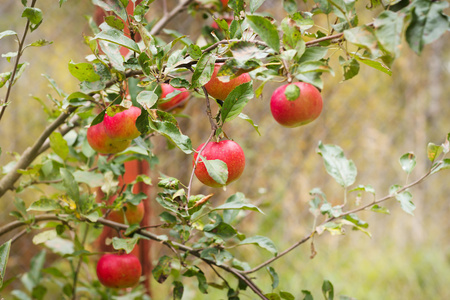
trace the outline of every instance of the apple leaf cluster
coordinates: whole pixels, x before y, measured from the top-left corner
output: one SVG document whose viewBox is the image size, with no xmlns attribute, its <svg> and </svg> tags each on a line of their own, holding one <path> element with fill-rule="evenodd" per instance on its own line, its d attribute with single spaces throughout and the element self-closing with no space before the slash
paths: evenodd
<svg viewBox="0 0 450 300">
<path fill-rule="evenodd" d="M 205 185 L 221 187 L 239 179 L 245 165 L 245 153 L 225 124 L 239 118 L 244 119 L 260 134 L 251 116 L 243 113 L 247 104 L 262 93 L 267 82 L 283 83 L 272 95 L 271 108 L 275 121 L 289 128 L 305 125 L 319 117 L 322 107 L 323 74 L 335 75 L 331 65 L 342 67 L 344 81 L 357 76 L 362 64 L 390 75 L 393 62 L 399 55 L 403 38 L 417 54 L 448 31 L 449 19 L 443 12 L 449 5 L 444 1 L 417 0 L 409 1 L 371 1 L 368 7 L 362 8 L 353 0 L 312 0 L 307 7 L 292 0 L 283 1 L 285 16 L 279 21 L 262 11 L 264 0 L 197 1 L 182 0 L 159 20 L 147 13 L 158 4 L 152 0 L 132 1 L 92 0 L 93 4 L 100 8 L 101 21 L 88 20 L 93 35 L 83 37 L 91 52 L 82 63 L 69 62 L 67 71 L 80 81 L 78 92 L 65 93 L 51 77 L 46 78 L 57 95 L 52 106 L 43 105 L 50 123 L 31 147 L 2 169 L 4 174 L 0 179 L 0 197 L 10 190 L 14 193 L 16 210 L 9 213 L 18 220 L 1 228 L 0 235 L 25 225 L 24 233 L 35 232 L 33 243 L 44 246 L 61 257 L 70 267 L 70 275 L 65 274 L 55 265 L 43 269 L 46 251 L 39 252 L 33 259 L 30 270 L 21 279 L 25 290 L 13 290 L 12 295 L 19 299 L 43 299 L 49 291 L 41 278 L 50 277 L 61 287 L 60 296 L 75 299 L 85 293 L 98 300 L 128 293 L 134 297 L 146 298 L 143 286 L 136 286 L 131 292 L 107 288 L 133 287 L 142 279 L 140 265 L 134 257 L 129 269 L 120 261 L 128 257 L 140 240 L 151 239 L 168 247 L 174 254 L 160 256 L 151 273 L 157 282 L 172 280 L 174 299 L 182 299 L 185 278 L 196 278 L 199 293 L 207 294 L 212 288 L 222 290 L 230 300 L 243 299 L 242 294 L 252 293 L 262 299 L 295 299 L 294 295 L 282 289 L 277 272 L 269 265 L 301 245 L 326 231 L 334 235 L 343 234 L 347 227 L 369 234 L 368 223 L 360 219 L 358 212 L 368 210 L 379 213 L 390 213 L 381 203 L 395 198 L 405 212 L 412 214 L 415 208 L 409 189 L 439 171 L 450 168 L 449 151 L 450 135 L 442 145 L 428 144 L 429 171 L 417 180 L 402 186 L 393 184 L 386 196 L 377 198 L 371 185 L 354 185 L 357 178 L 357 168 L 339 146 L 319 143 L 316 151 L 323 159 L 326 171 L 345 190 L 342 203 L 333 205 L 319 187 L 311 190 L 310 211 L 314 218 L 313 231 L 288 249 L 280 250 L 270 238 L 261 235 L 247 236 L 239 227 L 241 220 L 254 212 L 262 217 L 264 212 L 239 191 L 225 199 L 216 199 L 220 205 L 211 205 L 212 195 L 197 194 L 192 186 L 194 175 Z M 161 176 L 155 186 L 158 190 L 157 198 L 151 199 L 144 193 L 134 193 L 134 187 L 140 183 L 153 184 L 148 176 L 142 175 L 127 183 L 123 180 L 126 162 L 138 160 L 153 166 L 159 162 L 153 150 L 152 136 L 161 135 L 178 150 L 193 157 L 190 183 L 169 176 Z M 43 39 L 28 44 L 13 30 L 0 31 L 0 38 L 15 38 L 19 45 L 17 51 L 6 54 L 7 61 L 15 60 L 16 64 L 8 71 L 0 74 L 0 87 L 8 92 L 0 107 L 0 119 L 13 103 L 8 99 L 11 89 L 29 65 L 20 59 L 27 48 L 51 45 Z M 205 116 L 211 126 L 209 138 L 195 149 L 189 136 L 183 133 L 177 114 L 191 97 L 204 102 Z M 99 254 L 89 245 L 96 236 L 89 230 L 110 227 L 119 232 L 110 243 L 119 254 L 105 254 L 97 266 L 98 281 L 81 280 L 80 266 L 98 260 Z M 197 41 L 192 41 L 193 34 L 165 28 L 170 19 L 182 13 L 193 15 L 200 14 L 215 21 L 216 26 L 205 24 Z M 163 234 L 156 235 L 150 229 L 141 227 L 143 201 L 156 201 L 164 211 L 158 216 Z M 254 267 L 237 257 L 241 247 L 256 247 L 271 254 L 271 258 Z M 40 27 L 45 12 L 23 0 L 26 30 L 32 32 Z M 14 239 L 0 245 L 0 290 L 13 281 L 5 279 L 5 272 Z M 26 189 L 35 189 L 47 185 L 53 192 L 45 192 L 27 206 L 19 194 Z M 409 178 L 416 164 L 415 154 L 407 153 L 400 158 L 401 166 Z M 259 287 L 253 277 L 264 268 L 272 282 L 271 287 Z M 321 288 L 325 299 L 334 299 L 334 287 L 325 279 Z M 374 22 L 360 25 L 359 18 L 362 9 L 371 11 Z M 130 270 L 125 279 L 119 279 L 116 270 Z M 322 24 L 321 16 L 335 19 L 334 24 Z M 303 290 L 303 299 L 313 299 L 311 292 Z M 220 282 L 212 282 L 212 274 L 216 274 Z"/>
</svg>

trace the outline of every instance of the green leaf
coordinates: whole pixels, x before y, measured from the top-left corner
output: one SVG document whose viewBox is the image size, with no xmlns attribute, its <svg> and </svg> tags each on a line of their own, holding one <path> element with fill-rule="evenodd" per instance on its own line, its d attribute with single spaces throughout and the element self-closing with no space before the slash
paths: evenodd
<svg viewBox="0 0 450 300">
<path fill-rule="evenodd" d="M 73 174 L 75 181 L 80 183 L 84 183 L 88 185 L 93 188 L 102 186 L 104 183 L 104 176 L 101 174 L 92 172 L 76 170 Z"/>
<path fill-rule="evenodd" d="M 266 269 L 268 272 L 271 278 L 272 284 L 272 289 L 274 289 L 278 287 L 279 283 L 279 277 L 277 273 L 276 272 L 273 267 L 267 267 Z"/>
<path fill-rule="evenodd" d="M 139 237 L 127 238 L 122 238 L 114 237 L 112 240 L 112 244 L 114 249 L 119 250 L 123 249 L 124 250 L 125 250 L 127 254 L 131 253 L 135 247 L 139 239 Z"/>
<path fill-rule="evenodd" d="M 332 12 L 332 8 L 331 1 L 327 0 L 314 0 L 315 3 L 318 4 L 318 8 L 325 14 L 327 15 L 331 13 Z"/>
<path fill-rule="evenodd" d="M 171 284 L 174 286 L 173 289 L 173 300 L 182 300 L 182 298 L 184 291 L 184 287 L 181 281 L 175 281 Z"/>
<path fill-rule="evenodd" d="M 94 39 L 97 39 L 107 41 L 118 45 L 129 49 L 137 53 L 141 53 L 141 52 L 138 45 L 131 39 L 124 35 L 125 34 L 121 31 L 111 27 L 107 29 L 102 31 L 95 36 Z"/>
<path fill-rule="evenodd" d="M 324 145 L 320 141 L 318 147 L 316 150 L 317 153 L 323 157 L 326 170 L 339 184 L 345 188 L 349 187 L 351 185 L 355 182 L 357 171 L 356 167 L 352 160 L 348 160 L 344 155 L 343 150 L 339 146 L 333 145 Z"/>
<path fill-rule="evenodd" d="M 9 80 L 11 77 L 12 73 L 10 72 L 6 72 L 4 73 L 0 73 L 0 88 L 4 86 Z"/>
<path fill-rule="evenodd" d="M 107 1 L 103 0 L 92 0 L 92 3 L 102 8 L 103 10 L 107 11 L 111 11 L 115 13 L 117 15 L 123 20 L 127 20 L 127 12 L 122 1 L 120 0 L 111 0 Z"/>
<path fill-rule="evenodd" d="M 291 293 L 283 291 L 280 291 L 280 296 L 282 299 L 289 300 L 295 300 L 295 298 Z"/>
<path fill-rule="evenodd" d="M 221 117 L 222 119 L 222 123 L 233 120 L 235 118 L 240 114 L 245 106 L 254 96 L 252 84 L 251 82 L 247 82 L 238 86 L 232 90 L 225 100 L 222 109 Z"/>
<path fill-rule="evenodd" d="M 42 22 L 43 18 L 43 14 L 41 10 L 39 8 L 25 7 L 25 8 L 22 14 L 22 17 L 26 17 L 30 22 L 31 23 L 30 26 L 31 31 L 33 31 L 39 27 L 39 26 Z"/>
<path fill-rule="evenodd" d="M 279 295 L 275 293 L 266 293 L 264 296 L 269 300 L 279 300 L 281 299 Z"/>
<path fill-rule="evenodd" d="M 244 0 L 230 0 L 228 3 L 228 5 L 234 12 L 236 16 L 242 15 L 241 14 L 241 12 L 243 12 L 245 8 L 245 4 Z"/>
<path fill-rule="evenodd" d="M 181 132 L 177 125 L 171 122 L 167 121 L 151 120 L 150 123 L 150 127 L 167 138 L 177 146 L 181 150 L 186 154 L 190 154 L 193 152 L 192 143 L 189 137 L 181 133 Z"/>
<path fill-rule="evenodd" d="M 215 160 L 208 160 L 202 156 L 201 155 L 200 161 L 203 162 L 206 168 L 209 175 L 210 176 L 218 183 L 225 186 L 228 179 L 228 168 L 225 162 L 222 161 L 217 159 Z"/>
<path fill-rule="evenodd" d="M 265 1 L 266 0 L 250 0 L 250 12 L 253 14 Z"/>
<path fill-rule="evenodd" d="M 55 131 L 49 136 L 50 146 L 55 153 L 65 161 L 69 153 L 69 148 L 66 140 L 65 140 L 60 132 Z"/>
<path fill-rule="evenodd" d="M 207 248 L 201 252 L 201 258 L 213 261 L 217 263 L 218 265 L 222 265 L 226 262 L 231 260 L 234 257 L 229 252 L 223 249 L 213 248 Z"/>
<path fill-rule="evenodd" d="M 392 72 L 390 68 L 383 63 L 376 60 L 364 57 L 361 57 L 357 55 L 355 55 L 354 58 L 355 58 L 359 61 L 369 66 L 385 73 L 391 76 L 392 74 Z"/>
<path fill-rule="evenodd" d="M 261 134 L 259 130 L 259 126 L 255 124 L 253 120 L 248 116 L 245 114 L 241 113 L 237 116 L 240 118 L 246 121 L 251 124 L 256 131 L 259 135 L 260 137 L 261 135 Z"/>
<path fill-rule="evenodd" d="M 416 158 L 414 154 L 412 153 L 406 153 L 400 157 L 399 161 L 401 165 L 403 170 L 409 174 L 410 174 L 416 165 Z"/>
<path fill-rule="evenodd" d="M 387 208 L 379 206 L 380 205 L 375 205 L 371 207 L 371 211 L 378 212 L 376 213 L 390 214 L 389 210 Z"/>
<path fill-rule="evenodd" d="M 114 16 L 108 16 L 105 18 L 105 22 L 110 26 L 114 28 L 119 30 L 123 30 L 125 27 L 124 23 L 118 18 Z"/>
<path fill-rule="evenodd" d="M 63 180 L 63 184 L 66 189 L 67 195 L 73 200 L 77 203 L 77 207 L 80 199 L 79 191 L 77 182 L 76 182 L 74 177 L 71 173 L 71 172 L 64 168 L 59 169 Z"/>
<path fill-rule="evenodd" d="M 302 290 L 302 292 L 304 296 L 303 300 L 313 300 L 313 297 L 310 291 L 306 290 Z"/>
<path fill-rule="evenodd" d="M 88 63 L 79 63 L 77 64 L 70 60 L 69 65 L 69 70 L 71 74 L 79 80 L 82 81 L 94 82 L 100 80 L 100 76 L 96 73 L 95 72 L 93 65 Z"/>
<path fill-rule="evenodd" d="M 192 59 L 197 59 L 201 58 L 202 54 L 201 48 L 197 45 L 193 44 L 187 47 L 187 51 L 189 55 L 190 55 Z"/>
<path fill-rule="evenodd" d="M 300 89 L 297 85 L 293 84 L 291 84 L 287 86 L 284 92 L 284 94 L 287 100 L 290 101 L 294 101 L 298 98 L 300 97 Z"/>
<path fill-rule="evenodd" d="M 43 267 L 45 260 L 46 252 L 47 251 L 43 250 L 36 255 L 31 259 L 30 265 L 30 269 L 28 273 L 28 277 L 31 281 L 33 285 L 33 286 L 37 286 L 39 283 L 41 279 L 41 271 Z"/>
<path fill-rule="evenodd" d="M 58 210 L 62 209 L 62 206 L 56 201 L 52 199 L 46 198 L 40 198 L 42 199 L 36 201 L 31 204 L 27 210 L 28 211 L 32 210 L 35 211 L 47 211 Z"/>
<path fill-rule="evenodd" d="M 246 18 L 248 22 L 251 27 L 268 46 L 277 52 L 279 52 L 280 48 L 280 41 L 277 30 L 276 26 L 272 24 L 269 20 L 264 17 L 255 15 L 247 15 Z"/>
<path fill-rule="evenodd" d="M 334 288 L 331 282 L 327 280 L 324 280 L 322 287 L 322 291 L 323 295 L 324 296 L 326 300 L 333 300 L 334 298 Z"/>
<path fill-rule="evenodd" d="M 378 47 L 378 42 L 375 36 L 374 31 L 372 27 L 365 25 L 355 27 L 344 31 L 344 36 L 347 41 L 367 50 L 371 53 L 373 57 L 380 57 L 381 53 Z"/>
<path fill-rule="evenodd" d="M 262 236 L 252 236 L 254 237 L 247 238 L 240 242 L 239 245 L 253 244 L 258 245 L 258 246 L 267 250 L 276 256 L 277 256 L 278 252 L 274 243 L 269 238 Z"/>
<path fill-rule="evenodd" d="M 400 13 L 395 13 L 391 11 L 386 10 L 377 17 L 374 22 L 375 31 L 375 35 L 382 46 L 386 50 L 395 55 L 395 57 L 399 56 L 400 52 L 400 48 L 402 40 L 402 36 L 404 21 L 404 14 Z"/>
<path fill-rule="evenodd" d="M 44 39 L 40 39 L 32 43 L 27 45 L 26 47 L 40 47 L 49 45 L 53 43 L 52 41 L 48 41 Z"/>
<path fill-rule="evenodd" d="M 429 143 L 427 147 L 427 155 L 428 159 L 432 162 L 434 162 L 436 158 L 437 158 L 440 156 L 444 149 L 442 146 L 434 144 L 435 143 Z"/>
<path fill-rule="evenodd" d="M 204 53 L 199 60 L 192 76 L 192 83 L 191 87 L 194 88 L 199 88 L 207 83 L 211 79 L 214 69 L 215 59 L 217 58 L 209 53 Z"/>
<path fill-rule="evenodd" d="M 357 60 L 353 58 L 348 60 L 346 60 L 340 56 L 339 59 L 339 61 L 342 67 L 343 67 L 344 75 L 344 80 L 348 80 L 356 76 L 359 72 L 360 66 Z"/>
<path fill-rule="evenodd" d="M 226 223 L 223 222 L 205 225 L 203 229 L 205 233 L 209 233 L 205 235 L 210 236 L 208 234 L 212 234 L 218 236 L 223 239 L 228 239 L 234 237 L 237 233 L 237 231 L 230 225 Z"/>
<path fill-rule="evenodd" d="M 295 0 L 283 0 L 283 7 L 286 12 L 290 14 L 296 13 L 298 9 L 297 4 Z"/>
<path fill-rule="evenodd" d="M 153 276 L 157 282 L 162 283 L 169 277 L 171 270 L 171 258 L 165 255 L 161 257 L 160 258 L 157 265 L 153 268 L 152 272 Z"/>
<path fill-rule="evenodd" d="M 254 205 L 249 203 L 237 202 L 230 202 L 219 206 L 213 209 L 212 211 L 219 210 L 247 210 L 256 211 L 262 213 L 263 213 L 258 207 Z"/>
<path fill-rule="evenodd" d="M 0 290 L 2 288 L 5 276 L 6 268 L 9 256 L 11 244 L 11 239 L 0 246 Z"/>
<path fill-rule="evenodd" d="M 422 52 L 424 45 L 432 43 L 449 30 L 449 19 L 443 12 L 450 4 L 446 1 L 415 0 L 411 3 L 412 9 L 412 17 L 407 29 L 406 28 L 405 36 L 408 43 L 412 50 L 419 54 Z"/>
<path fill-rule="evenodd" d="M 441 162 L 439 162 L 439 165 L 433 169 L 434 170 L 430 173 L 433 174 L 445 169 L 450 169 L 450 159 L 445 159 Z"/>
<path fill-rule="evenodd" d="M 411 200 L 412 199 L 412 195 L 409 191 L 405 191 L 403 192 L 395 195 L 395 197 L 400 203 L 403 210 L 409 214 L 414 215 L 413 212 L 413 211 L 415 208 L 415 206 Z"/>
<path fill-rule="evenodd" d="M 10 30 L 6 30 L 2 32 L 0 32 L 0 39 L 4 38 L 3 37 L 15 35 L 17 36 L 17 33 L 14 31 Z"/>
<path fill-rule="evenodd" d="M 53 239 L 57 237 L 57 233 L 56 230 L 48 230 L 46 231 L 40 232 L 40 233 L 34 236 L 32 240 L 33 244 L 37 245 Z"/>
<path fill-rule="evenodd" d="M 158 96 L 152 91 L 144 91 L 146 90 L 142 91 L 137 95 L 136 100 L 144 109 L 151 109 L 156 103 L 158 99 Z"/>
<path fill-rule="evenodd" d="M 191 277 L 196 276 L 198 281 L 198 288 L 203 294 L 207 294 L 208 285 L 204 273 L 197 267 L 190 267 L 184 274 L 183 272 L 183 276 L 187 277 Z"/>
</svg>

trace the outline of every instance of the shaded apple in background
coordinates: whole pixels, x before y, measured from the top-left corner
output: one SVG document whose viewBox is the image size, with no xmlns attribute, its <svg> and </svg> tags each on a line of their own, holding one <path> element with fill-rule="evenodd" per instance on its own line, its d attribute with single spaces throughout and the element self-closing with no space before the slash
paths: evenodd
<svg viewBox="0 0 450 300">
<path fill-rule="evenodd" d="M 218 142 L 209 142 L 200 155 L 209 160 L 219 159 L 226 163 L 228 170 L 228 177 L 226 185 L 238 179 L 244 171 L 245 165 L 245 156 L 243 150 L 236 142 L 229 140 L 225 140 Z M 196 177 L 204 184 L 211 187 L 220 187 L 224 186 L 214 180 L 208 173 L 204 164 L 200 157 L 195 172 Z M 196 150 L 198 151 L 194 155 L 193 163 L 194 165 L 198 155 L 197 153 L 201 150 L 204 144 L 203 142 Z"/>
<path fill-rule="evenodd" d="M 141 109 L 132 105 L 131 107 L 121 112 L 117 113 L 113 116 L 106 114 L 103 121 L 105 129 L 106 134 L 112 139 L 117 140 L 131 140 L 141 135 L 137 128 L 135 124 L 137 119 L 141 113 Z"/>
<path fill-rule="evenodd" d="M 160 98 L 164 98 L 169 94 L 177 90 L 182 92 L 181 93 L 177 95 L 167 102 L 162 103 L 157 105 L 159 108 L 163 110 L 169 110 L 175 107 L 181 107 L 181 108 L 185 105 L 180 103 L 184 101 L 189 97 L 189 92 L 184 88 L 175 88 L 173 87 L 169 84 L 164 83 L 162 84 L 161 85 L 161 90 L 162 92 Z"/>
<path fill-rule="evenodd" d="M 107 219 L 116 222 L 120 223 L 125 224 L 125 218 L 123 217 L 126 217 L 128 224 L 138 224 L 143 220 L 144 216 L 144 203 L 141 201 L 138 205 L 134 205 L 130 203 L 126 203 L 124 206 L 124 210 L 118 210 L 120 211 L 115 210 L 110 212 L 108 215 Z"/>
<path fill-rule="evenodd" d="M 131 254 L 105 254 L 100 259 L 97 264 L 96 272 L 99 280 L 104 286 L 112 288 L 125 288 L 132 287 L 138 284 L 142 271 L 142 267 L 138 258 Z"/>
<path fill-rule="evenodd" d="M 111 154 L 120 152 L 124 150 L 131 144 L 131 140 L 114 140 L 109 137 L 106 133 L 105 128 L 103 122 L 102 122 L 88 128 L 87 133 L 87 139 L 90 146 L 96 151 L 103 154 Z"/>
<path fill-rule="evenodd" d="M 239 76 L 227 82 L 220 80 L 217 76 L 218 71 L 223 64 L 215 64 L 213 73 L 211 78 L 209 82 L 204 85 L 209 95 L 217 99 L 224 101 L 228 95 L 233 89 L 242 84 L 251 81 L 250 75 L 247 73 L 242 74 Z"/>
<path fill-rule="evenodd" d="M 286 127 L 296 127 L 307 124 L 318 118 L 322 110 L 323 102 L 321 95 L 318 89 L 309 83 L 301 82 L 295 82 L 295 83 L 283 85 L 275 90 L 271 97 L 270 106 L 273 117 L 277 122 Z M 286 88 L 290 85 L 295 85 L 299 88 L 300 92 L 299 96 L 296 99 L 292 100 L 287 99 L 285 92 Z"/>
</svg>

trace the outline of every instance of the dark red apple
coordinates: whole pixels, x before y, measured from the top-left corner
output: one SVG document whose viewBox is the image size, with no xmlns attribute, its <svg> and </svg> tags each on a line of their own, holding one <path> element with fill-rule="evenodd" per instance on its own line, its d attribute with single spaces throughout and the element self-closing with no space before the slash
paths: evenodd
<svg viewBox="0 0 450 300">
<path fill-rule="evenodd" d="M 95 125 L 88 128 L 87 133 L 87 139 L 90 146 L 96 151 L 103 154 L 109 154 L 116 153 L 120 152 L 124 150 L 131 144 L 131 140 L 114 140 L 109 137 L 106 133 L 103 121 L 100 123 Z"/>
<path fill-rule="evenodd" d="M 217 99 L 224 101 L 228 95 L 233 89 L 242 84 L 251 81 L 250 75 L 247 73 L 242 74 L 239 76 L 228 81 L 224 81 L 217 77 L 217 74 L 222 64 L 215 64 L 214 70 L 211 78 L 209 82 L 204 85 L 209 95 Z"/>
<path fill-rule="evenodd" d="M 141 112 L 140 108 L 132 106 L 131 107 L 121 112 L 114 114 L 114 116 L 110 116 L 107 114 L 105 114 L 104 121 L 105 132 L 111 139 L 116 140 L 131 140 L 138 137 L 140 133 L 136 127 L 135 123 Z"/>
<path fill-rule="evenodd" d="M 307 124 L 318 118 L 322 110 L 323 101 L 319 90 L 309 83 L 301 82 L 295 82 L 295 83 L 283 85 L 275 90 L 271 97 L 270 106 L 273 117 L 277 122 L 286 127 L 296 127 Z M 292 100 L 288 99 L 285 94 L 286 88 L 291 85 L 294 85 L 298 87 L 300 92 L 298 97 Z"/>
<path fill-rule="evenodd" d="M 111 288 L 125 288 L 132 287 L 138 284 L 142 271 L 142 267 L 138 258 L 131 254 L 104 254 L 98 262 L 96 270 L 99 281 L 105 286 Z"/>
<path fill-rule="evenodd" d="M 111 211 L 108 216 L 108 219 L 112 221 L 120 223 L 125 224 L 125 216 L 129 225 L 134 224 L 139 224 L 142 220 L 144 217 L 144 203 L 141 201 L 138 205 L 134 205 L 130 203 L 126 203 L 123 210 L 117 211 Z"/>
<path fill-rule="evenodd" d="M 245 156 L 243 150 L 236 142 L 229 140 L 225 140 L 218 142 L 209 142 L 200 154 L 208 160 L 214 160 L 218 159 L 222 161 L 227 165 L 228 171 L 228 178 L 225 186 L 238 179 L 244 171 L 245 165 Z M 223 185 L 215 181 L 208 173 L 204 164 L 200 157 L 195 170 L 195 176 L 204 184 L 211 187 L 222 187 Z M 196 159 L 204 144 L 204 143 L 198 147 L 196 153 L 194 153 L 194 157 L 193 164 L 195 164 Z"/>
<path fill-rule="evenodd" d="M 163 83 L 165 84 L 161 84 L 161 88 L 162 92 L 160 98 L 164 98 L 169 94 L 177 90 L 182 92 L 181 93 L 177 95 L 167 102 L 162 103 L 157 105 L 159 108 L 163 110 L 169 110 L 175 107 L 181 106 L 181 103 L 189 97 L 189 92 L 184 88 L 175 88 L 170 85 L 171 84 L 167 84 Z"/>
</svg>

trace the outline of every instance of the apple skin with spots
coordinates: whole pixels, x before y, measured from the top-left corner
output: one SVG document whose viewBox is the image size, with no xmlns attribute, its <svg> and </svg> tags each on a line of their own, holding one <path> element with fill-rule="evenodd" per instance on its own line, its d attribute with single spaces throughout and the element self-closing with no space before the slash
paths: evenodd
<svg viewBox="0 0 450 300">
<path fill-rule="evenodd" d="M 285 90 L 290 84 L 288 84 L 278 87 L 271 96 L 270 105 L 271 113 L 276 121 L 283 126 L 288 127 L 296 127 L 308 124 L 318 118 L 321 113 L 323 105 L 322 97 L 318 89 L 309 83 L 301 82 L 291 83 L 297 86 L 300 92 L 299 96 L 293 100 L 288 100 L 285 94 Z"/>
<path fill-rule="evenodd" d="M 217 63 L 219 64 L 215 64 L 213 73 L 211 78 L 209 82 L 204 85 L 204 86 L 207 91 L 209 95 L 217 99 L 224 101 L 228 95 L 233 89 L 242 84 L 251 81 L 251 76 L 247 73 L 242 74 L 237 77 L 232 79 L 228 81 L 223 81 L 217 77 L 217 73 L 223 64 Z"/>
<path fill-rule="evenodd" d="M 102 154 L 114 154 L 120 152 L 124 150 L 131 144 L 131 140 L 115 140 L 111 138 L 107 135 L 105 130 L 104 123 L 102 122 L 88 128 L 87 133 L 87 139 L 90 146 L 96 151 Z"/>
<path fill-rule="evenodd" d="M 127 254 L 106 254 L 101 257 L 97 264 L 96 270 L 98 278 L 102 285 L 111 288 L 127 288 L 136 286 L 139 282 L 142 271 L 142 267 L 138 258 L 131 254 Z"/>
<path fill-rule="evenodd" d="M 107 114 L 105 114 L 104 121 L 103 119 L 106 134 L 113 140 L 131 140 L 137 138 L 141 134 L 137 128 L 135 123 L 137 119 L 141 113 L 141 109 L 132 105 L 131 107 L 121 112 L 114 114 L 114 116 L 110 116 Z"/>
<path fill-rule="evenodd" d="M 218 159 L 222 161 L 227 165 L 228 171 L 228 178 L 225 186 L 238 179 L 243 173 L 245 166 L 245 157 L 243 149 L 236 142 L 229 140 L 225 140 L 218 142 L 209 142 L 201 153 L 201 156 L 205 157 L 208 160 L 214 160 Z M 195 176 L 204 184 L 211 187 L 222 187 L 223 185 L 215 181 L 208 173 L 204 164 L 200 157 L 195 170 Z M 204 143 L 197 148 L 197 151 L 194 155 L 193 163 L 194 165 L 198 155 L 197 153 L 202 149 Z"/>
</svg>

